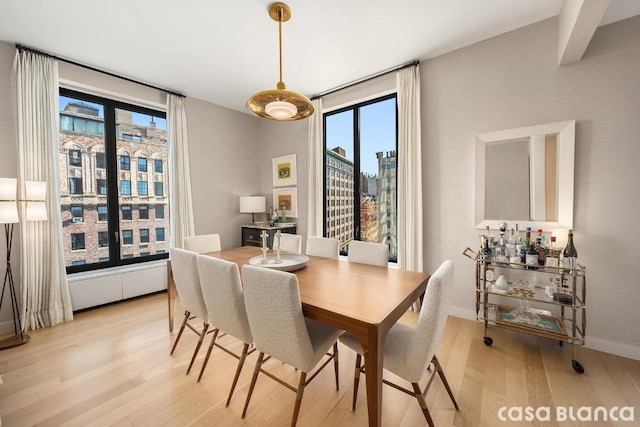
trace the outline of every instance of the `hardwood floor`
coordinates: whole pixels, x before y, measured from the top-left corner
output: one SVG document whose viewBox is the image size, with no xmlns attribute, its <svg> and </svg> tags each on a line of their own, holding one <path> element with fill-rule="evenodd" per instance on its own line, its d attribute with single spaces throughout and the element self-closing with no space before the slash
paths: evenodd
<svg viewBox="0 0 640 427">
<path fill-rule="evenodd" d="M 294 393 L 263 375 L 259 378 L 246 418 L 240 418 L 256 354 L 249 355 L 230 406 L 224 405 L 237 360 L 215 348 L 201 383 L 195 382 L 206 350 L 202 350 L 191 375 L 184 375 L 197 339 L 194 333 L 185 333 L 173 357 L 168 354 L 175 335 L 168 332 L 166 293 L 147 297 L 77 314 L 75 320 L 50 328 L 29 332 L 31 340 L 27 345 L 0 351 L 0 370 L 4 383 L 0 388 L 0 416 L 4 427 L 21 426 L 280 426 L 289 424 L 295 399 Z M 427 396 L 427 402 L 436 426 L 497 426 L 501 425 L 590 426 L 640 426 L 640 362 L 588 349 L 578 349 L 578 357 L 587 372 L 580 376 L 570 368 L 571 346 L 558 347 L 557 342 L 494 328 L 490 330 L 495 344 L 487 348 L 482 341 L 483 327 L 475 322 L 451 317 L 437 353 L 461 410 L 456 413 L 440 380 L 436 379 Z M 350 412 L 355 355 L 345 347 L 340 346 L 340 391 L 335 391 L 332 368 L 327 368 L 307 387 L 302 403 L 298 426 L 367 426 L 366 394 L 361 380 L 357 412 Z M 419 404 L 411 397 L 385 386 L 382 412 L 384 426 L 426 426 Z M 607 408 L 629 406 L 634 410 L 635 422 L 557 422 L 555 409 L 559 406 L 578 408 L 585 406 Z M 497 412 L 502 407 L 551 407 L 551 422 L 500 422 Z M 266 367 L 295 384 L 298 372 L 274 359 Z M 242 345 L 229 336 L 222 340 L 239 351 Z M 416 313 L 407 313 L 402 321 L 410 324 L 416 321 Z"/>
</svg>

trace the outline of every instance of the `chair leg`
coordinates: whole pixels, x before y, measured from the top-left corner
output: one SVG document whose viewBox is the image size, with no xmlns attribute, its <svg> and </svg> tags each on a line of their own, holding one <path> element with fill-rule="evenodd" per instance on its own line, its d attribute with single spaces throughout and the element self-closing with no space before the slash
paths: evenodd
<svg viewBox="0 0 640 427">
<path fill-rule="evenodd" d="M 434 427 L 433 421 L 431 417 L 425 401 L 422 394 L 419 384 L 414 382 L 412 384 L 414 391 L 414 395 L 417 399 L 419 403 L 429 427 Z"/>
<path fill-rule="evenodd" d="M 356 361 L 355 365 L 353 394 L 352 411 L 356 411 L 356 405 L 360 375 L 361 371 L 361 361 L 362 357 L 360 354 L 356 354 Z"/>
<path fill-rule="evenodd" d="M 249 344 L 245 343 L 238 364 L 232 385 L 229 394 L 227 401 L 225 406 L 228 407 L 238 380 L 246 358 L 249 348 Z"/>
<path fill-rule="evenodd" d="M 182 323 L 175 341 L 170 353 L 171 356 L 173 354 L 182 335 L 187 323 L 190 316 L 190 313 L 186 310 L 184 318 Z"/>
<path fill-rule="evenodd" d="M 198 377 L 197 382 L 200 382 L 201 379 L 205 370 L 212 351 L 219 333 L 219 329 L 216 328 L 213 335 L 204 360 L 203 363 L 200 373 Z"/>
<path fill-rule="evenodd" d="M 306 373 L 302 371 L 301 373 L 297 390 L 296 398 L 293 415 L 291 423 L 291 427 L 296 427 L 297 420 L 299 413 L 302 399 L 305 387 Z"/>
<path fill-rule="evenodd" d="M 264 353 L 260 352 L 255 366 L 250 386 L 241 417 L 245 418 L 249 403 L 253 392 L 262 363 L 264 357 Z"/>
<path fill-rule="evenodd" d="M 459 411 L 459 407 L 453 395 L 447 380 L 446 379 L 444 372 L 438 360 L 434 354 L 432 361 L 450 397 L 454 405 L 455 409 Z"/>
<path fill-rule="evenodd" d="M 202 331 L 199 337 L 199 339 L 195 349 L 191 360 L 188 368 L 186 374 L 189 374 L 192 367 L 194 363 L 205 336 L 206 336 L 209 325 L 210 324 L 204 323 Z"/>
<path fill-rule="evenodd" d="M 336 390 L 339 390 L 339 372 L 338 347 L 338 343 L 336 342 L 333 347 L 333 351 L 334 365 L 335 372 L 336 386 Z"/>
</svg>

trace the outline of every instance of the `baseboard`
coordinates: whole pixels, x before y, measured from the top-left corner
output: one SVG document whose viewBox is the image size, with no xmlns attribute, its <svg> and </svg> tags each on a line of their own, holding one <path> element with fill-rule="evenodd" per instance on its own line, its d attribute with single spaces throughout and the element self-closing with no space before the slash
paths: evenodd
<svg viewBox="0 0 640 427">
<path fill-rule="evenodd" d="M 628 345 L 629 344 L 619 343 L 587 335 L 585 347 L 596 350 L 636 360 L 640 360 L 640 347 Z M 449 311 L 449 315 L 469 320 L 475 321 L 476 317 L 475 311 L 459 307 L 452 306 Z"/>
</svg>

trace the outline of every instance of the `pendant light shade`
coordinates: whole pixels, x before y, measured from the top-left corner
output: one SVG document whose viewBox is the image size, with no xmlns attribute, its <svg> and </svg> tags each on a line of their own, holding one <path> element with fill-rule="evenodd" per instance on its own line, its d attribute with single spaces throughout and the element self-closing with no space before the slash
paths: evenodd
<svg viewBox="0 0 640 427">
<path fill-rule="evenodd" d="M 292 15 L 290 9 L 285 3 L 273 3 L 269 8 L 269 15 L 274 21 L 278 22 L 279 30 L 279 59 L 280 79 L 277 85 L 277 88 L 258 92 L 249 99 L 246 104 L 248 109 L 255 114 L 264 118 L 281 121 L 287 121 L 303 119 L 313 114 L 314 109 L 309 99 L 304 96 L 293 91 L 287 90 L 282 78 L 282 22 L 288 21 Z"/>
</svg>

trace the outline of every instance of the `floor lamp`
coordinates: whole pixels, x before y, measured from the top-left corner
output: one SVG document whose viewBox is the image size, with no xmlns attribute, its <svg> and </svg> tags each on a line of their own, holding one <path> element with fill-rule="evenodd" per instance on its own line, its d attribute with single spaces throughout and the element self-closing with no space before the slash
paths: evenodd
<svg viewBox="0 0 640 427">
<path fill-rule="evenodd" d="M 0 340 L 0 350 L 21 345 L 27 343 L 31 337 L 24 333 L 20 317 L 19 307 L 11 265 L 11 253 L 14 227 L 19 221 L 17 202 L 22 201 L 26 202 L 24 214 L 26 221 L 47 220 L 45 203 L 46 187 L 46 182 L 25 181 L 25 200 L 17 199 L 17 180 L 13 178 L 0 178 L 0 224 L 4 224 L 6 248 L 6 267 L 0 299 L 0 312 L 4 301 L 5 293 L 8 287 L 11 302 L 14 327 L 14 335 L 4 339 Z"/>
</svg>

